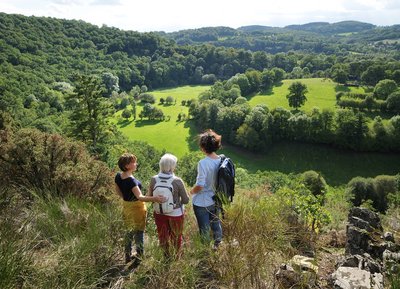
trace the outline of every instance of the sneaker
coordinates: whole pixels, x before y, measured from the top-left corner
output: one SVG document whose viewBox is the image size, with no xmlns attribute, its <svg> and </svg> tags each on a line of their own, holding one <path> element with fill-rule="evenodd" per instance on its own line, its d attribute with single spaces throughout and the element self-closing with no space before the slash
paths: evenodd
<svg viewBox="0 0 400 289">
<path fill-rule="evenodd" d="M 215 241 L 214 246 L 213 244 L 213 249 L 214 251 L 218 250 L 219 246 L 221 245 L 222 241 Z"/>
</svg>

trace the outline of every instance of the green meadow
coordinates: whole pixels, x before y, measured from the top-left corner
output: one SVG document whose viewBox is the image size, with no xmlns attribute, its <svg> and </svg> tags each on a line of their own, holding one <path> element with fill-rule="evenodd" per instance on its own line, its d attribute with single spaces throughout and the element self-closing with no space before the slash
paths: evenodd
<svg viewBox="0 0 400 289">
<path fill-rule="evenodd" d="M 296 143 L 282 143 L 274 145 L 262 154 L 251 153 L 247 151 L 233 146 L 225 145 L 221 152 L 231 156 L 237 165 L 246 169 L 250 172 L 263 171 L 280 171 L 286 173 L 299 173 L 309 170 L 315 170 L 321 173 L 330 185 L 339 185 L 347 183 L 350 179 L 356 176 L 371 177 L 382 174 L 396 174 L 400 172 L 400 154 L 368 153 L 357 153 L 350 151 L 336 149 L 328 146 Z M 131 140 L 140 140 L 145 141 L 159 150 L 163 150 L 181 157 L 187 153 L 199 150 L 195 139 L 198 132 L 192 121 L 177 121 L 179 112 L 188 115 L 188 107 L 181 105 L 181 101 L 197 98 L 200 93 L 207 90 L 210 86 L 184 86 L 175 88 L 150 91 L 157 99 L 156 106 L 162 109 L 165 115 L 171 118 L 166 121 L 154 121 L 135 119 L 125 120 L 120 117 L 121 111 L 116 114 L 113 120 L 124 134 Z M 306 84 L 309 91 L 307 95 L 308 100 L 302 109 L 309 111 L 316 106 L 323 108 L 334 108 L 336 91 L 348 89 L 337 85 L 330 80 L 318 79 L 301 79 L 300 81 Z M 290 83 L 295 80 L 284 80 L 281 86 L 275 87 L 270 93 L 253 96 L 249 101 L 252 106 L 263 103 L 267 105 L 270 109 L 279 106 L 288 108 L 286 96 Z M 161 97 L 173 96 L 177 103 L 170 105 L 162 105 L 158 103 Z M 363 92 L 362 88 L 350 88 L 354 92 Z M 137 116 L 142 109 L 142 105 L 138 104 Z"/>
<path fill-rule="evenodd" d="M 271 109 L 278 107 L 282 107 L 287 109 L 291 109 L 288 104 L 288 101 L 286 97 L 290 84 L 295 81 L 299 81 L 306 85 L 308 90 L 306 94 L 307 99 L 306 104 L 299 109 L 309 112 L 315 107 L 324 108 L 334 108 L 336 103 L 336 93 L 339 91 L 350 91 L 356 93 L 364 93 L 364 89 L 360 87 L 359 88 L 353 87 L 345 87 L 336 83 L 329 79 L 317 78 L 311 78 L 309 79 L 283 80 L 281 85 L 273 87 L 273 89 L 267 92 L 253 96 L 249 100 L 250 106 L 255 106 L 259 104 L 266 104 Z"/>
<path fill-rule="evenodd" d="M 132 140 L 140 140 L 145 141 L 160 150 L 165 150 L 178 156 L 182 156 L 194 148 L 196 132 L 194 127 L 191 122 L 182 121 L 178 121 L 178 116 L 181 112 L 188 116 L 188 107 L 181 105 L 182 100 L 196 99 L 200 93 L 208 89 L 211 86 L 185 86 L 177 88 L 158 90 L 148 92 L 155 96 L 157 100 L 155 106 L 161 109 L 170 120 L 164 121 L 158 121 L 145 119 L 141 120 L 138 117 L 134 122 L 132 118 L 129 120 L 124 120 L 120 117 L 121 111 L 117 113 L 114 120 L 117 124 L 122 132 Z M 176 103 L 171 105 L 163 105 L 159 104 L 159 99 L 168 97 L 171 96 L 176 100 Z M 138 102 L 137 109 L 138 116 L 143 106 Z"/>
</svg>

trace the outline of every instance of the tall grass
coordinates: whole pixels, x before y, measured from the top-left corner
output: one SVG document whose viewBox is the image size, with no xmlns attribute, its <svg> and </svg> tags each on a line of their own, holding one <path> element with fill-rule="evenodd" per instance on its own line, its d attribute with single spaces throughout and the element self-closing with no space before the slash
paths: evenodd
<svg viewBox="0 0 400 289">
<path fill-rule="evenodd" d="M 147 256 L 142 263 L 124 284 L 128 288 L 221 288 L 271 288 L 275 285 L 274 272 L 282 262 L 286 260 L 297 251 L 296 242 L 299 238 L 301 230 L 290 221 L 291 210 L 277 197 L 262 190 L 256 190 L 251 192 L 245 191 L 240 192 L 232 205 L 226 208 L 226 214 L 223 222 L 224 239 L 217 251 L 213 251 L 211 244 L 202 244 L 199 239 L 197 225 L 192 210 L 188 208 L 185 226 L 185 242 L 182 257 L 176 260 L 166 261 L 158 247 L 155 236 L 152 231 L 148 229 L 148 238 L 154 241 L 146 243 Z M 310 242 L 303 234 L 304 242 Z"/>
<path fill-rule="evenodd" d="M 21 288 L 25 281 L 25 277 L 29 275 L 31 264 L 32 266 L 32 256 L 30 240 L 21 236 L 15 233 L 15 229 L 12 224 L 5 220 L 1 220 L 0 225 L 1 226 L 0 231 L 0 288 Z"/>
<path fill-rule="evenodd" d="M 20 216 L 24 225 L 17 230 L 10 226 L 0 228 L 2 238 L 0 244 L 1 288 L 130 288 L 139 289 L 178 288 L 273 288 L 277 286 L 274 274 L 281 263 L 285 262 L 301 250 L 304 245 L 313 242 L 310 232 L 294 220 L 291 208 L 285 206 L 288 202 L 262 188 L 249 191 L 239 190 L 235 202 L 226 208 L 226 214 L 223 220 L 224 241 L 217 251 L 213 251 L 211 245 L 201 243 L 195 219 L 192 210 L 188 207 L 185 226 L 185 240 L 182 257 L 167 261 L 159 247 L 153 217 L 149 214 L 145 243 L 145 258 L 137 269 L 123 265 L 122 240 L 123 229 L 119 215 L 118 204 L 113 202 L 106 205 L 95 204 L 71 197 L 64 199 L 36 199 L 32 207 Z"/>
<path fill-rule="evenodd" d="M 193 288 L 276 288 L 275 272 L 281 263 L 286 262 L 295 254 L 302 253 L 314 246 L 314 236 L 307 227 L 298 222 L 298 217 L 290 206 L 284 195 L 274 194 L 269 191 L 269 186 L 265 185 L 249 190 L 238 189 L 233 203 L 226 207 L 225 217 L 222 221 L 224 234 L 223 242 L 215 252 L 210 244 L 203 244 L 200 240 L 196 221 L 190 205 L 187 206 L 185 222 L 183 253 L 180 258 L 166 260 L 158 244 L 156 229 L 150 206 L 145 241 L 145 257 L 137 269 L 123 264 L 123 238 L 124 230 L 117 200 L 112 197 L 108 203 L 91 202 L 72 196 L 63 199 L 54 197 L 36 197 L 29 207 L 16 211 L 12 222 L 7 226 L 1 226 L 0 257 L 0 288 L 118 288 L 147 289 L 170 288 L 178 289 Z M 341 207 L 337 203 L 332 202 L 332 211 Z M 332 191 L 332 199 L 336 192 Z"/>
<path fill-rule="evenodd" d="M 286 259 L 294 250 L 291 243 L 292 237 L 291 226 L 288 220 L 287 210 L 283 207 L 283 202 L 271 195 L 266 194 L 266 192 L 257 192 L 252 195 L 244 193 L 227 210 L 224 222 L 224 242 L 220 250 L 211 258 L 212 266 L 222 284 L 230 288 L 272 288 L 274 285 L 274 273 L 282 261 Z"/>
<path fill-rule="evenodd" d="M 24 276 L 25 282 L 23 287 L 30 288 L 88 288 L 101 287 L 111 282 L 119 270 L 117 269 L 121 258 L 121 234 L 123 230 L 121 229 L 120 218 L 115 206 L 95 204 L 72 197 L 61 199 L 49 197 L 45 199 L 40 198 L 36 199 L 26 217 L 26 225 L 23 232 L 24 238 L 33 240 L 32 261 L 30 268 L 30 275 Z"/>
</svg>

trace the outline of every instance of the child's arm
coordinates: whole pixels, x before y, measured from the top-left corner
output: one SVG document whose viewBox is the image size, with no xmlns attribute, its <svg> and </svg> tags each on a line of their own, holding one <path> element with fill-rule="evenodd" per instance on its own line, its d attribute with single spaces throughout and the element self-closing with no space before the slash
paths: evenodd
<svg viewBox="0 0 400 289">
<path fill-rule="evenodd" d="M 133 193 L 138 200 L 145 202 L 154 202 L 161 203 L 166 201 L 166 198 L 162 196 L 144 196 L 138 186 L 135 186 L 132 190 Z"/>
</svg>

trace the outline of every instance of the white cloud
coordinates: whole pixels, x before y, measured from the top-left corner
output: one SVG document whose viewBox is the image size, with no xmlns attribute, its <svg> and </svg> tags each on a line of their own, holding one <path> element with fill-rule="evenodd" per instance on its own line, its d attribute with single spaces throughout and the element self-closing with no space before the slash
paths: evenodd
<svg viewBox="0 0 400 289">
<path fill-rule="evenodd" d="M 112 5 L 110 6 L 115 5 L 121 5 L 121 1 L 119 0 L 96 0 L 92 2 L 91 1 L 91 5 Z"/>
<path fill-rule="evenodd" d="M 295 1 L 291 0 L 248 0 L 244 1 L 212 0 L 195 1 L 185 0 L 145 0 L 141 1 L 123 0 L 0 0 L 0 12 L 17 13 L 27 15 L 48 16 L 66 19 L 80 19 L 93 24 L 100 25 L 114 26 L 125 30 L 150 31 L 172 31 L 210 26 L 226 26 L 234 28 L 247 25 L 285 26 L 292 24 L 301 24 L 318 21 L 335 22 L 347 20 L 354 20 L 368 22 L 377 25 L 391 25 L 399 23 L 400 7 L 400 0 L 334 0 L 330 1 L 314 0 Z"/>
</svg>

